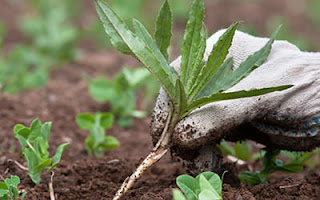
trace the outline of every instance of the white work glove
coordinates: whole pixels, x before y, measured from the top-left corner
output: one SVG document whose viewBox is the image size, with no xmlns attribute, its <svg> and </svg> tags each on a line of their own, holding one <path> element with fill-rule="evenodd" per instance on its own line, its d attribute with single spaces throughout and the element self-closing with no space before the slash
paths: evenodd
<svg viewBox="0 0 320 200">
<path fill-rule="evenodd" d="M 173 134 L 173 150 L 177 150 L 179 155 L 193 165 L 195 159 L 203 159 L 202 156 L 213 157 L 206 151 L 223 138 L 229 139 L 234 141 L 247 139 L 251 139 L 273 148 L 302 151 L 310 150 L 320 145 L 320 53 L 302 52 L 295 46 L 285 41 L 275 41 L 270 54 L 266 62 L 233 87 L 227 90 L 227 92 L 242 90 L 246 90 L 285 85 L 295 85 L 285 91 L 269 93 L 265 95 L 211 103 L 193 111 L 178 123 Z M 234 69 L 250 55 L 257 51 L 267 43 L 268 39 L 251 36 L 245 33 L 236 31 L 228 56 L 234 58 Z M 157 141 L 164 127 L 169 108 L 167 94 L 161 89 L 154 109 L 151 134 L 153 138 L 153 143 Z M 225 30 L 220 30 L 207 40 L 206 59 L 215 43 Z M 170 64 L 180 73 L 180 58 Z"/>
</svg>

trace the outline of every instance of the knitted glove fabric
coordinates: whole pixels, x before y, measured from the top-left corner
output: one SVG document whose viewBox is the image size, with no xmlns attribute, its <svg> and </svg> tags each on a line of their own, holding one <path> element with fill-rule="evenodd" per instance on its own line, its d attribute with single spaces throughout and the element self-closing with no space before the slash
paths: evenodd
<svg viewBox="0 0 320 200">
<path fill-rule="evenodd" d="M 227 92 L 242 90 L 246 90 L 285 85 L 295 85 L 285 91 L 269 93 L 265 95 L 211 103 L 196 109 L 178 123 L 173 134 L 173 140 L 174 146 L 185 149 L 200 149 L 208 145 L 218 143 L 223 138 L 234 140 L 252 139 L 260 143 L 280 149 L 306 151 L 314 148 L 320 145 L 320 53 L 302 52 L 295 46 L 285 41 L 275 41 L 272 47 L 271 53 L 265 63 L 259 67 L 233 87 L 227 90 Z M 228 56 L 234 58 L 234 69 L 250 55 L 262 48 L 267 42 L 269 38 L 263 38 L 255 37 L 239 31 L 236 31 Z M 151 134 L 153 138 L 153 143 L 157 141 L 164 127 L 168 114 L 169 106 L 169 100 L 167 94 L 161 89 L 154 109 Z M 207 40 L 207 47 L 205 55 L 206 60 L 213 46 L 225 30 L 220 30 Z M 179 72 L 181 58 L 180 57 L 170 64 Z"/>
</svg>

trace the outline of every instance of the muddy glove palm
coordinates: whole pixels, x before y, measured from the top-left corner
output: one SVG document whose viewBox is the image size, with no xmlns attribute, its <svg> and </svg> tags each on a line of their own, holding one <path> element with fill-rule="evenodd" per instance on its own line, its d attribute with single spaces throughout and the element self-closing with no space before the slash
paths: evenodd
<svg viewBox="0 0 320 200">
<path fill-rule="evenodd" d="M 250 139 L 274 148 L 301 151 L 310 150 L 320 145 L 320 53 L 301 52 L 297 47 L 285 41 L 275 41 L 270 54 L 266 62 L 226 92 L 272 87 L 283 85 L 295 85 L 284 91 L 271 93 L 261 96 L 210 103 L 195 110 L 178 123 L 173 134 L 173 148 L 185 161 L 188 167 L 193 166 L 195 172 L 206 170 L 210 170 L 212 166 L 208 167 L 208 161 L 210 164 L 218 153 L 214 146 L 223 138 L 234 141 Z M 250 55 L 257 51 L 267 42 L 269 38 L 259 38 L 237 31 L 234 37 L 228 56 L 234 58 L 234 69 Z M 157 141 L 164 127 L 169 108 L 169 99 L 164 91 L 160 90 L 153 117 L 152 130 L 153 142 Z M 225 30 L 221 30 L 210 37 L 207 42 L 206 57 L 210 54 L 210 50 Z M 170 64 L 179 72 L 180 58 Z"/>
</svg>

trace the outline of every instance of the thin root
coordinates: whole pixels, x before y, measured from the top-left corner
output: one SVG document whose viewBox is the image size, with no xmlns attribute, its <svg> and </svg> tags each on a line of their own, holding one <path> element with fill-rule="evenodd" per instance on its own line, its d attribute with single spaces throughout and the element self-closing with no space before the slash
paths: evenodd
<svg viewBox="0 0 320 200">
<path fill-rule="evenodd" d="M 163 147 L 159 147 L 161 148 L 152 151 L 143 161 L 138 167 L 134 173 L 129 177 L 126 178 L 121 187 L 116 193 L 113 199 L 114 200 L 119 200 L 133 185 L 137 179 L 139 179 L 146 169 L 147 169 L 152 165 L 159 160 L 167 153 L 168 149 Z"/>
<path fill-rule="evenodd" d="M 21 169 L 25 171 L 29 171 L 29 169 L 21 164 L 17 161 L 16 160 L 8 159 L 9 162 L 13 162 L 14 163 Z"/>
<path fill-rule="evenodd" d="M 49 186 L 50 200 L 55 200 L 55 198 L 53 186 L 53 179 L 54 173 L 52 170 L 52 172 L 49 184 L 48 183 Z"/>
</svg>

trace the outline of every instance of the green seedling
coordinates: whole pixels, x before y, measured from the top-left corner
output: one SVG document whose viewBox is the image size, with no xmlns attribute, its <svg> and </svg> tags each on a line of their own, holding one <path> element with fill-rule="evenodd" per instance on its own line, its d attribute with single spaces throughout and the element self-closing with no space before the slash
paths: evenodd
<svg viewBox="0 0 320 200">
<path fill-rule="evenodd" d="M 301 159 L 293 159 L 287 162 L 288 163 L 283 163 L 283 161 L 276 158 L 276 156 L 280 154 L 280 150 L 272 150 L 266 149 L 266 151 L 263 156 L 262 160 L 263 168 L 263 169 L 260 173 L 259 171 L 255 172 L 245 171 L 240 173 L 238 177 L 242 182 L 246 182 L 249 185 L 255 185 L 263 183 L 267 183 L 267 179 L 268 175 L 277 171 L 279 171 L 283 173 L 296 173 L 302 170 L 303 168 L 304 162 L 307 156 L 304 158 L 300 160 Z"/>
<path fill-rule="evenodd" d="M 293 152 L 282 150 L 281 149 L 280 155 L 284 156 L 289 158 L 291 163 L 292 162 L 299 163 L 307 165 L 307 166 L 312 168 L 316 167 L 320 165 L 320 158 L 319 156 L 320 148 L 317 148 L 310 152 Z"/>
<path fill-rule="evenodd" d="M 291 85 L 259 89 L 254 89 L 247 91 L 223 92 L 236 84 L 245 77 L 252 71 L 263 63 L 270 53 L 272 45 L 277 34 L 278 30 L 274 32 L 269 41 L 261 49 L 250 56 L 236 69 L 232 70 L 233 62 L 233 58 L 226 59 L 227 54 L 237 27 L 239 23 L 235 23 L 228 28 L 213 47 L 211 53 L 208 58 L 207 62 L 204 62 L 204 54 L 206 46 L 207 34 L 203 24 L 204 14 L 204 5 L 203 0 L 195 0 L 192 5 L 184 36 L 181 52 L 180 76 L 170 65 L 168 59 L 168 48 L 171 40 L 172 16 L 170 7 L 168 1 L 165 0 L 156 23 L 155 34 L 153 38 L 138 20 L 133 20 L 134 32 L 130 30 L 126 24 L 118 16 L 107 3 L 102 0 L 95 0 L 96 10 L 113 46 L 119 51 L 125 54 L 132 55 L 142 63 L 159 82 L 169 97 L 170 109 L 165 128 L 158 142 L 150 153 L 131 176 L 127 178 L 115 195 L 114 200 L 119 199 L 134 183 L 143 173 L 146 169 L 156 162 L 167 153 L 172 143 L 171 138 L 177 123 L 195 109 L 212 102 L 260 95 L 289 88 Z"/>
<path fill-rule="evenodd" d="M 27 17 L 23 20 L 21 24 L 21 31 L 31 38 L 32 43 L 32 47 L 36 50 L 38 54 L 45 56 L 50 66 L 50 67 L 58 65 L 66 61 L 75 59 L 77 54 L 76 45 L 80 38 L 80 30 L 73 25 L 71 21 L 72 14 L 71 10 L 76 10 L 75 7 L 79 4 L 75 1 L 64 1 L 60 0 L 54 1 L 45 1 L 33 0 L 32 2 L 37 14 L 31 17 Z"/>
<path fill-rule="evenodd" d="M 111 112 L 115 115 L 117 124 L 122 127 L 129 127 L 132 123 L 132 118 L 135 117 L 142 118 L 146 116 L 145 112 L 136 110 L 136 103 L 135 94 L 137 90 L 143 87 L 147 89 L 146 93 L 149 95 L 154 95 L 157 93 L 153 92 L 158 90 L 158 84 L 150 77 L 150 73 L 144 68 L 139 68 L 132 70 L 127 69 L 129 68 L 123 68 L 122 72 L 116 75 L 116 77 L 111 81 L 105 78 L 89 79 L 88 78 L 89 90 L 90 95 L 97 101 L 103 103 L 107 102 L 111 102 Z"/>
<path fill-rule="evenodd" d="M 28 46 L 23 45 L 19 45 L 14 48 L 9 54 L 6 58 L 0 56 L 0 77 L 1 91 L 8 93 L 17 93 L 26 90 L 34 88 L 38 88 L 44 86 L 48 78 L 47 63 L 44 57 L 43 57 Z"/>
<path fill-rule="evenodd" d="M 247 160 L 251 158 L 252 158 L 253 155 L 251 153 L 251 145 L 248 143 L 241 141 L 242 142 L 237 142 L 233 145 L 231 145 L 224 140 L 222 140 L 218 146 L 218 147 L 223 155 L 229 155 L 233 156 L 242 160 Z"/>
<path fill-rule="evenodd" d="M 90 135 L 87 137 L 85 142 L 87 151 L 89 155 L 93 155 L 97 157 L 101 157 L 103 156 L 105 151 L 113 149 L 118 147 L 119 145 L 119 141 L 115 138 L 111 136 L 105 136 L 105 130 L 110 128 L 112 126 L 113 120 L 113 115 L 110 113 L 98 113 L 94 115 L 92 115 L 89 113 L 82 113 L 77 115 L 76 120 L 77 123 L 80 128 L 84 130 L 90 130 Z"/>
<path fill-rule="evenodd" d="M 16 93 L 30 89 L 44 86 L 47 81 L 49 68 L 55 67 L 65 61 L 74 59 L 76 54 L 75 44 L 80 38 L 79 30 L 72 25 L 71 20 L 72 16 L 70 10 L 74 10 L 74 6 L 75 4 L 71 5 L 71 2 L 75 3 L 75 1 L 64 1 L 60 0 L 54 1 L 47 1 L 31 0 L 35 9 L 35 16 L 26 18 L 21 24 L 22 32 L 31 38 L 31 44 L 18 45 L 6 57 L 1 55 L 0 60 L 0 91 L 11 93 Z M 0 24 L 0 38 L 3 34 L 2 27 Z"/>
<path fill-rule="evenodd" d="M 31 123 L 30 128 L 26 127 L 21 124 L 17 124 L 14 128 L 14 136 L 18 139 L 22 149 L 22 153 L 24 156 L 28 166 L 28 173 L 32 180 L 35 184 L 39 184 L 41 180 L 41 175 L 44 170 L 50 171 L 56 168 L 56 166 L 60 161 L 62 155 L 66 148 L 68 147 L 69 143 L 65 143 L 58 146 L 55 155 L 50 158 L 48 150 L 49 146 L 49 139 L 51 127 L 51 122 L 47 122 L 42 124 L 40 120 L 36 119 Z"/>
<path fill-rule="evenodd" d="M 195 178 L 191 177 L 193 176 L 185 175 L 181 175 L 177 178 L 176 182 L 179 187 L 182 191 L 182 193 L 180 190 L 176 189 L 173 190 L 173 194 L 174 200 L 222 200 L 222 192 L 223 176 L 225 175 L 222 175 L 222 179 L 216 174 L 212 172 L 204 172 L 200 174 Z"/>
<path fill-rule="evenodd" d="M 20 178 L 17 176 L 12 176 L 9 178 L 7 178 L 3 181 L 5 182 L 0 182 L 0 200 L 19 200 L 17 199 L 23 200 L 26 194 L 26 192 L 22 192 L 24 193 L 20 194 L 18 188 L 18 184 L 20 184 Z"/>
</svg>

